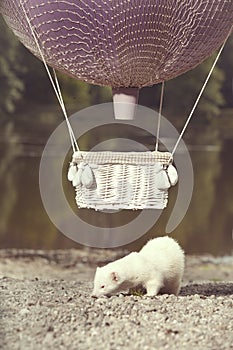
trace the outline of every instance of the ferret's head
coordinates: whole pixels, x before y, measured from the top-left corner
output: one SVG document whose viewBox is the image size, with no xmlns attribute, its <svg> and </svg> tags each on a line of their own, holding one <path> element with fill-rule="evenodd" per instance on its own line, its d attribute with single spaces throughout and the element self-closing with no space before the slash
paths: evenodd
<svg viewBox="0 0 233 350">
<path fill-rule="evenodd" d="M 92 294 L 93 297 L 99 297 L 105 295 L 110 295 L 118 291 L 122 282 L 119 274 L 115 269 L 111 268 L 112 267 L 107 265 L 102 267 L 97 267 L 94 280 L 94 288 Z"/>
</svg>

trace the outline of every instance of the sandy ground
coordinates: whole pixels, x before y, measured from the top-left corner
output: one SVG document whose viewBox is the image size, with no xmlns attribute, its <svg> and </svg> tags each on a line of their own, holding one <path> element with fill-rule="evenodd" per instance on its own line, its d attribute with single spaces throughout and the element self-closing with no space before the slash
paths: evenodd
<svg viewBox="0 0 233 350">
<path fill-rule="evenodd" d="M 79 250 L 59 250 L 53 251 L 11 250 L 0 250 L 0 289 L 1 297 L 0 301 L 1 319 L 0 329 L 1 349 L 13 350 L 62 349 L 92 350 L 143 349 L 209 349 L 214 350 L 233 349 L 233 256 L 216 257 L 208 256 L 187 256 L 185 272 L 181 291 L 178 297 L 171 295 L 160 295 L 151 299 L 145 296 L 125 295 L 114 296 L 107 298 L 93 299 L 90 295 L 96 266 L 105 264 L 126 254 L 128 252 L 89 249 Z"/>
</svg>

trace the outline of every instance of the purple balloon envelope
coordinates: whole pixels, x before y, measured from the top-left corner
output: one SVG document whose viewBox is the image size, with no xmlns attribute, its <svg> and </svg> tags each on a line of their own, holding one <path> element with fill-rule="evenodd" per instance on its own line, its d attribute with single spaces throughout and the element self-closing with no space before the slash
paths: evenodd
<svg viewBox="0 0 233 350">
<path fill-rule="evenodd" d="M 76 78 L 94 84 L 112 86 L 115 99 L 118 104 L 120 95 L 123 101 L 132 101 L 132 106 L 137 100 L 136 89 L 171 79 L 195 67 L 205 59 L 220 46 L 231 30 L 233 19 L 233 0 L 227 0 L 105 0 L 14 0 L 0 0 L 0 10 L 9 26 L 29 50 L 38 57 L 41 58 L 30 28 L 25 15 L 26 12 L 37 38 L 46 61 L 49 65 Z M 134 107 L 126 113 L 131 117 Z M 127 92 L 127 88 L 132 89 Z"/>
</svg>

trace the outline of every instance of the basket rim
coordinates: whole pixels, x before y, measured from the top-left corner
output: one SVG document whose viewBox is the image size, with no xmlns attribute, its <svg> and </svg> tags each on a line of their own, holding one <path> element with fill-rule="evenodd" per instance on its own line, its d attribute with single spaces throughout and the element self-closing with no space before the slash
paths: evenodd
<svg viewBox="0 0 233 350">
<path fill-rule="evenodd" d="M 171 152 L 151 151 L 147 151 L 141 151 L 143 152 L 131 151 L 122 152 L 116 151 L 76 151 L 73 153 L 72 162 L 78 164 L 82 162 L 90 163 L 95 164 L 126 164 L 143 165 L 147 165 L 159 163 L 166 165 L 172 164 L 173 158 Z"/>
</svg>

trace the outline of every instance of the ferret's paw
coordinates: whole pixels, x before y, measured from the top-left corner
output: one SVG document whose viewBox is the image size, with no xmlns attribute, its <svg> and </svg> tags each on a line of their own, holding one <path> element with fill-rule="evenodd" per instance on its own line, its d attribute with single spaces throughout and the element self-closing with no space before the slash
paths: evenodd
<svg viewBox="0 0 233 350">
<path fill-rule="evenodd" d="M 151 293 L 146 293 L 145 296 L 149 298 L 152 298 L 157 296 L 158 294 L 159 293 L 155 293 L 149 292 Z"/>
<path fill-rule="evenodd" d="M 152 297 L 157 295 L 159 292 L 162 286 L 161 282 L 156 280 L 152 280 L 152 281 L 147 282 L 146 287 L 147 293 L 145 294 L 149 297 Z"/>
<path fill-rule="evenodd" d="M 150 297 L 154 297 L 158 295 L 160 288 L 158 287 L 154 288 L 151 288 L 147 289 L 147 291 L 146 296 Z"/>
</svg>

